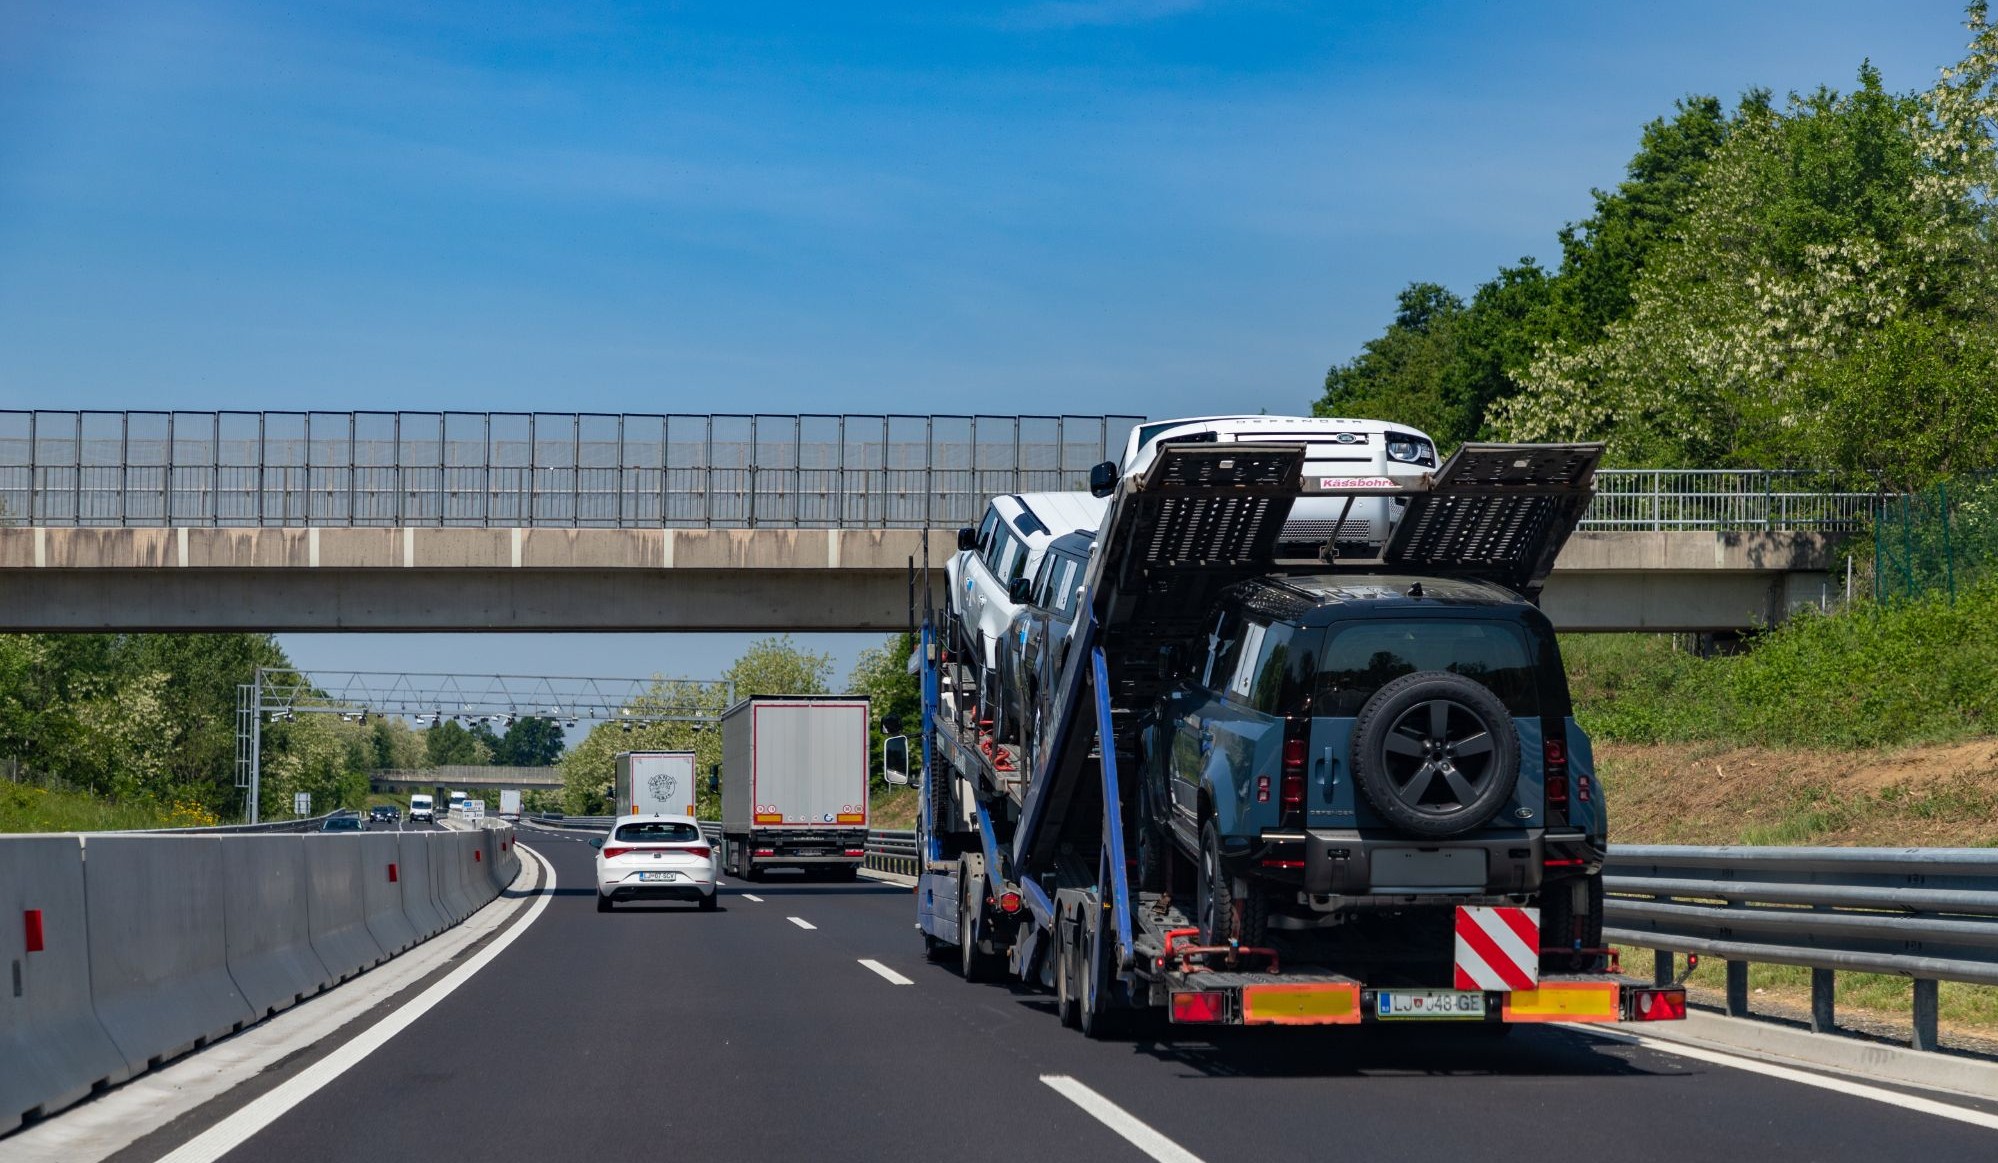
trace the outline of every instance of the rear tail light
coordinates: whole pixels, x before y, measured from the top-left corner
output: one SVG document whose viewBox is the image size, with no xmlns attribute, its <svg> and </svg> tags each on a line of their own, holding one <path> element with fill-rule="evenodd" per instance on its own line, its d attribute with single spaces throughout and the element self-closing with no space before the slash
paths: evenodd
<svg viewBox="0 0 1998 1163">
<path fill-rule="evenodd" d="M 608 846 L 602 849 L 602 856 L 607 859 L 614 858 L 629 853 L 635 849 L 627 847 L 610 847 Z"/>
<path fill-rule="evenodd" d="M 776 855 L 774 848 L 758 848 L 753 850 L 753 855 L 759 857 L 772 857 Z"/>
<path fill-rule="evenodd" d="M 1683 988 L 1634 989 L 1630 995 L 1629 1019 L 1635 1021 L 1682 1020 L 1686 1018 L 1686 997 Z"/>
<path fill-rule="evenodd" d="M 1020 893 L 1013 891 L 1006 891 L 998 895 L 996 903 L 1002 912 L 1012 914 L 1019 912 L 1022 904 L 1022 899 Z"/>
<path fill-rule="evenodd" d="M 1281 783 L 1279 796 L 1281 809 L 1286 815 L 1302 811 L 1305 798 L 1305 775 L 1307 742 L 1301 732 L 1308 729 L 1308 721 L 1292 720 L 1288 726 L 1283 748 Z"/>
<path fill-rule="evenodd" d="M 1568 783 L 1566 774 L 1549 771 L 1546 776 L 1546 796 L 1550 805 L 1565 805 L 1568 801 Z"/>
<path fill-rule="evenodd" d="M 848 857 L 863 857 L 867 854 L 864 848 L 849 848 L 843 850 L 844 855 Z"/>
<path fill-rule="evenodd" d="M 1188 991 L 1173 993 L 1171 997 L 1171 1017 L 1174 1022 L 1187 1023 L 1222 1023 L 1226 1017 L 1226 994 L 1218 991 Z"/>
<path fill-rule="evenodd" d="M 710 845 L 703 844 L 676 849 L 668 849 L 668 851 L 677 851 L 703 859 L 711 858 L 712 850 Z"/>
</svg>

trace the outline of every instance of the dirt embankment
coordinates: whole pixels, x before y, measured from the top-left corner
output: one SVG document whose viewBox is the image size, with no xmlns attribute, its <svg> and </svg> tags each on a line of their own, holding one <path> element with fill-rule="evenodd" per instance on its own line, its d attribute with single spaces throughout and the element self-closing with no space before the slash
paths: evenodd
<svg viewBox="0 0 1998 1163">
<path fill-rule="evenodd" d="M 1998 846 L 1998 740 L 1986 739 L 1961 743 L 1864 751 L 1823 751 L 1718 745 L 1639 745 L 1598 743 L 1594 751 L 1609 805 L 1611 840 L 1620 843 L 1720 844 L 1724 843 L 1898 846 Z"/>
</svg>

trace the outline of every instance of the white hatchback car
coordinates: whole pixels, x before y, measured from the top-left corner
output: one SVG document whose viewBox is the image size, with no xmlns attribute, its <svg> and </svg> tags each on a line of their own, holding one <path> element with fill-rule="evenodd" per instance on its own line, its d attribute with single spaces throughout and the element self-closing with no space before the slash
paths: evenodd
<svg viewBox="0 0 1998 1163">
<path fill-rule="evenodd" d="M 1306 446 L 1305 476 L 1323 479 L 1342 478 L 1385 487 L 1412 486 L 1439 467 L 1436 445 L 1428 435 L 1407 426 L 1366 419 L 1262 416 L 1217 416 L 1148 422 L 1133 429 L 1118 467 L 1121 478 L 1139 474 L 1151 465 L 1162 442 L 1246 442 L 1301 443 Z M 1343 497 L 1320 495 L 1295 501 L 1280 540 L 1294 550 L 1333 541 L 1348 556 L 1366 556 L 1381 550 L 1406 504 L 1402 498 L 1382 495 Z"/>
<path fill-rule="evenodd" d="M 718 908 L 712 847 L 693 818 L 675 815 L 651 814 L 618 816 L 605 840 L 591 842 L 596 849 L 597 911 L 608 912 L 616 902 L 639 900 L 682 900 L 696 902 L 703 912 Z"/>
</svg>

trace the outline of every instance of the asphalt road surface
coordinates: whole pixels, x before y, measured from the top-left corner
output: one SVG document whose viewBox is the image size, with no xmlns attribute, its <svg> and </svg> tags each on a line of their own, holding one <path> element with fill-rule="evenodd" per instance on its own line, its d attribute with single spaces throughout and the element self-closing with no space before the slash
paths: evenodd
<svg viewBox="0 0 1998 1163">
<path fill-rule="evenodd" d="M 1555 1029 L 1528 1028 L 1500 1041 L 1442 1029 L 1180 1032 L 1163 1041 L 1096 1043 L 1058 1025 L 1049 995 L 1001 985 L 974 985 L 922 957 L 909 890 L 880 884 L 728 883 L 718 913 L 677 904 L 637 905 L 597 914 L 587 839 L 526 827 L 521 838 L 551 861 L 559 881 L 551 905 L 486 967 L 379 1049 L 251 1138 L 228 1158 L 290 1162 L 371 1159 L 761 1160 L 1343 1159 L 1347 1160 L 1588 1159 L 1957 1160 L 1998 1158 L 1998 1132 L 1821 1088 Z"/>
</svg>

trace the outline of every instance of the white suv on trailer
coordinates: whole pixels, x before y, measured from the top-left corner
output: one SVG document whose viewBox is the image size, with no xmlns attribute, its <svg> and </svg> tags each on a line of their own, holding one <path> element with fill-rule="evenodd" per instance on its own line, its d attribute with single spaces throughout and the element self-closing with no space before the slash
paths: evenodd
<svg viewBox="0 0 1998 1163">
<path fill-rule="evenodd" d="M 1118 467 L 1120 478 L 1142 473 L 1155 460 L 1160 444 L 1178 442 L 1221 442 L 1302 443 L 1306 446 L 1305 476 L 1322 480 L 1343 479 L 1355 482 L 1352 487 L 1403 487 L 1416 484 L 1440 465 L 1435 443 L 1428 435 L 1408 426 L 1367 419 L 1261 416 L 1213 416 L 1149 422 L 1133 429 Z M 1280 541 L 1291 548 L 1321 546 L 1331 540 L 1345 556 L 1370 556 L 1381 550 L 1406 502 L 1393 496 L 1341 496 L 1320 494 L 1295 500 Z"/>
</svg>

